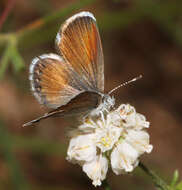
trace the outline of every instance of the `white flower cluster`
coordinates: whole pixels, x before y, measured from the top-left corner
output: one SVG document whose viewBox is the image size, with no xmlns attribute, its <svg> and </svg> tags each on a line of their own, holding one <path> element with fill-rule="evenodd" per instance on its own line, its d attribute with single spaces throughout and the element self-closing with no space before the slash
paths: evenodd
<svg viewBox="0 0 182 190">
<path fill-rule="evenodd" d="M 93 180 L 93 185 L 97 186 L 101 185 L 101 181 L 105 179 L 109 164 L 109 162 L 114 173 L 118 175 L 127 172 L 131 172 L 138 164 L 139 160 L 138 159 L 144 152 L 151 153 L 153 146 L 149 144 L 149 134 L 144 130 L 149 127 L 149 121 L 148 123 L 143 115 L 136 112 L 134 107 L 133 107 L 128 104 L 121 104 L 117 109 L 106 114 L 98 118 L 88 117 L 78 129 L 74 134 L 70 141 L 69 146 L 67 153 L 67 159 L 73 163 L 77 163 L 81 165 L 83 170 L 88 176 L 89 178 Z"/>
</svg>

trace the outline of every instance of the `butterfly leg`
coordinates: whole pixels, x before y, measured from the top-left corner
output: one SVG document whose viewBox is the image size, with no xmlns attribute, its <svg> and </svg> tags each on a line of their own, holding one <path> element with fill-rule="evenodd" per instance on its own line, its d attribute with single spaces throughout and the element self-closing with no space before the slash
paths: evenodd
<svg viewBox="0 0 182 190">
<path fill-rule="evenodd" d="M 103 111 L 100 111 L 101 118 L 103 122 L 104 126 L 106 124 L 105 121 L 105 119 Z"/>
</svg>

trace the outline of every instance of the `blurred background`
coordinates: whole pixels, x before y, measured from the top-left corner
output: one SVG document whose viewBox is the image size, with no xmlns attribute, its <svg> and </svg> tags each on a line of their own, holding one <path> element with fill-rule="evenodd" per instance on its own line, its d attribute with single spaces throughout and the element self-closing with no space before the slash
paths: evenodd
<svg viewBox="0 0 182 190">
<path fill-rule="evenodd" d="M 55 37 L 61 23 L 67 18 L 80 11 L 85 10 L 92 12 L 96 17 L 102 41 L 105 61 L 105 92 L 109 91 L 117 85 L 141 74 L 144 75 L 142 79 L 115 92 L 117 104 L 128 103 L 134 106 L 138 112 L 144 114 L 151 123 L 149 131 L 154 148 L 151 154 L 142 156 L 143 162 L 170 183 L 175 168 L 182 174 L 182 123 L 182 0 L 84 0 L 80 1 L 70 0 L 0 0 L 0 7 L 0 189 L 13 190 L 29 190 L 95 189 L 86 175 L 82 172 L 80 167 L 69 163 L 65 160 L 68 143 L 66 132 L 69 127 L 73 125 L 73 119 L 52 118 L 41 122 L 35 127 L 22 128 L 22 124 L 39 116 L 49 110 L 40 106 L 31 94 L 28 76 L 28 69 L 33 57 L 46 53 L 55 52 L 54 43 Z M 108 181 L 113 189 L 120 189 L 151 190 L 155 188 L 150 180 L 141 169 L 137 168 L 132 174 L 116 176 L 110 171 L 108 175 Z M 103 189 L 102 186 L 96 189 Z"/>
</svg>

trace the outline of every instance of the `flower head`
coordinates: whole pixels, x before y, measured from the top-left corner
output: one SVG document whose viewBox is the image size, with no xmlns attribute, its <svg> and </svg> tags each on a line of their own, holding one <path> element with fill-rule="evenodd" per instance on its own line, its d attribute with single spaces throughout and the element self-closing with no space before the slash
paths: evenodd
<svg viewBox="0 0 182 190">
<path fill-rule="evenodd" d="M 118 175 L 127 172 L 131 172 L 137 166 L 139 161 L 139 157 L 144 153 L 151 153 L 153 146 L 149 144 L 149 134 L 144 130 L 149 127 L 149 122 L 147 122 L 145 116 L 136 112 L 135 108 L 127 104 L 122 104 L 116 109 L 112 111 L 108 112 L 101 112 L 101 116 L 95 117 L 91 114 L 88 116 L 78 128 L 79 132 L 70 140 L 69 146 L 67 154 L 67 159 L 72 162 L 80 164 L 85 172 L 89 178 L 93 180 L 93 186 L 101 185 L 101 181 L 105 179 L 109 164 L 109 162 L 114 173 Z"/>
</svg>

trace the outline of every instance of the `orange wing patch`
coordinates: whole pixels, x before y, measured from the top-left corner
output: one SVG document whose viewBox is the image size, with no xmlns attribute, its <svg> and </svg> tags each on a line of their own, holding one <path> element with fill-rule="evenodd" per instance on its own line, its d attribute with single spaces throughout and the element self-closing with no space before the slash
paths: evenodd
<svg viewBox="0 0 182 190">
<path fill-rule="evenodd" d="M 75 84 L 76 82 L 73 78 L 73 76 L 67 68 L 63 59 L 60 57 L 54 54 L 46 54 L 34 59 L 31 66 L 30 67 L 30 77 L 32 90 L 39 103 L 46 105 L 51 108 L 56 108 L 60 106 L 61 105 L 65 105 L 72 98 L 81 92 L 82 90 L 79 85 Z M 73 87 L 75 86 L 76 88 Z"/>
<path fill-rule="evenodd" d="M 84 83 L 88 85 L 90 89 L 99 91 L 103 92 L 104 88 L 104 68 L 102 48 L 99 34 L 95 19 L 90 13 L 82 12 L 81 14 L 77 14 L 66 21 L 62 26 L 59 33 L 57 34 L 56 43 L 59 52 L 63 57 L 71 66 L 78 74 L 82 79 Z"/>
</svg>

